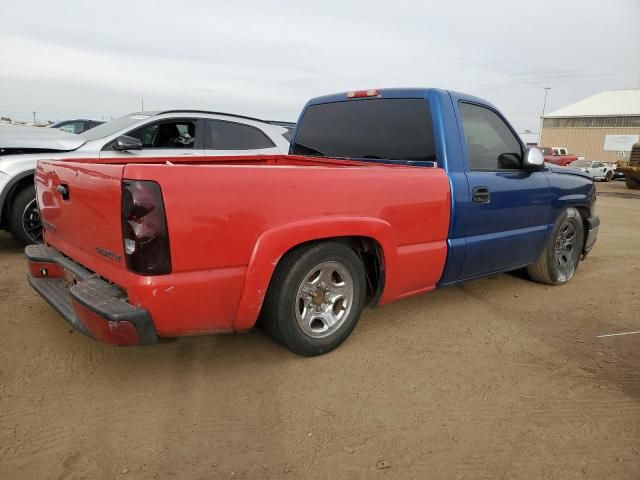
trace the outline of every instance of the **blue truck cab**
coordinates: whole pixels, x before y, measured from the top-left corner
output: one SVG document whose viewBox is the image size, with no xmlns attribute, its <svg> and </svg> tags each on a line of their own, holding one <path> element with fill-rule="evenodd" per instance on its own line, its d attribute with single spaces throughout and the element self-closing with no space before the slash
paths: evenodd
<svg viewBox="0 0 640 480">
<path fill-rule="evenodd" d="M 291 140 L 290 153 L 356 159 L 373 162 L 390 162 L 444 169 L 448 174 L 451 192 L 451 205 L 447 260 L 439 285 L 444 286 L 495 273 L 527 267 L 531 279 L 548 284 L 563 284 L 571 278 L 580 260 L 588 254 L 596 242 L 599 220 L 594 213 L 595 189 L 592 179 L 574 169 L 544 164 L 538 149 L 526 149 L 514 129 L 494 105 L 472 95 L 432 88 L 355 90 L 309 100 L 302 111 Z"/>
</svg>

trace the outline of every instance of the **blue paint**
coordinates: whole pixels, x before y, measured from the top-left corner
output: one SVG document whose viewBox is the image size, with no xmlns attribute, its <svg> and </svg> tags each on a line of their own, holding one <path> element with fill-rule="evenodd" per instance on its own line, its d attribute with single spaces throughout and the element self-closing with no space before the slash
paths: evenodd
<svg viewBox="0 0 640 480">
<path fill-rule="evenodd" d="M 551 166 L 542 171 L 533 172 L 519 170 L 474 171 L 470 169 L 459 107 L 461 102 L 472 103 L 492 110 L 502 118 L 520 141 L 515 131 L 495 106 L 479 98 L 457 92 L 425 88 L 397 89 L 381 89 L 379 97 L 348 100 L 346 92 L 315 98 L 309 101 L 303 109 L 293 134 L 292 145 L 307 107 L 312 105 L 350 101 L 374 101 L 378 98 L 421 98 L 428 102 L 431 111 L 438 166 L 448 173 L 451 191 L 451 211 L 446 264 L 439 286 L 450 285 L 474 278 L 523 267 L 533 262 L 543 250 L 555 222 L 562 210 L 568 207 L 576 207 L 592 213 L 595 197 L 595 190 L 592 180 L 576 171 Z M 474 187 L 488 187 L 491 197 L 489 204 L 472 202 L 472 192 Z"/>
</svg>

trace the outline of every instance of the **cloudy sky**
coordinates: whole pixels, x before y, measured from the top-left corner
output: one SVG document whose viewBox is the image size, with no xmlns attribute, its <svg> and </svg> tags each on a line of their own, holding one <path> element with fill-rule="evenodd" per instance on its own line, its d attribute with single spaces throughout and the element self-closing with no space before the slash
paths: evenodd
<svg viewBox="0 0 640 480">
<path fill-rule="evenodd" d="M 295 120 L 304 102 L 312 96 L 353 89 L 400 86 L 432 86 L 457 90 L 481 96 L 495 103 L 519 130 L 537 130 L 545 87 L 550 87 L 547 112 L 603 90 L 640 87 L 640 0 L 539 0 L 526 2 L 501 0 L 395 1 L 271 1 L 267 0 L 201 1 L 60 1 L 0 0 L 0 114 L 27 120 L 35 110 L 40 121 L 75 117 L 110 118 L 138 110 L 143 97 L 145 109 L 188 107 L 242 113 L 272 119 Z"/>
</svg>

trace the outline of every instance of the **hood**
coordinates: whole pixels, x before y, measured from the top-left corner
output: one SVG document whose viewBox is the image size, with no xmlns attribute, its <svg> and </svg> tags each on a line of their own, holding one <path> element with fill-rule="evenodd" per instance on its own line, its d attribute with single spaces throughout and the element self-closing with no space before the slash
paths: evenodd
<svg viewBox="0 0 640 480">
<path fill-rule="evenodd" d="M 554 173 L 563 174 L 568 174 L 578 176 L 592 180 L 591 176 L 587 174 L 578 168 L 574 168 L 570 166 L 561 166 L 549 163 L 545 163 L 545 165 L 548 169 Z"/>
<path fill-rule="evenodd" d="M 79 135 L 65 132 L 58 129 L 17 125 L 2 125 L 0 128 L 0 154 L 15 153 L 27 153 L 30 151 L 69 151 L 77 149 L 86 142 L 85 138 Z"/>
</svg>

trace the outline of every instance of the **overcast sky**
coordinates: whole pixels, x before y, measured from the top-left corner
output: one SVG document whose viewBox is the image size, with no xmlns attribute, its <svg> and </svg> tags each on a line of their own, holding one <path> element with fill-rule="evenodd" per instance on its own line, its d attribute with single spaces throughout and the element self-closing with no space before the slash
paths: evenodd
<svg viewBox="0 0 640 480">
<path fill-rule="evenodd" d="M 546 86 L 552 87 L 547 104 L 547 112 L 603 90 L 640 86 L 640 0 L 590 0 L 480 1 L 464 0 L 364 2 L 334 1 L 174 1 L 58 1 L 0 0 L 0 114 L 27 121 L 36 110 L 39 120 L 55 120 L 75 117 L 108 118 L 139 110 L 141 97 L 147 110 L 184 107 L 219 110 L 281 120 L 295 120 L 306 100 L 317 95 L 362 88 L 408 86 L 435 86 L 478 95 L 496 104 L 519 130 L 537 130 Z"/>
</svg>

